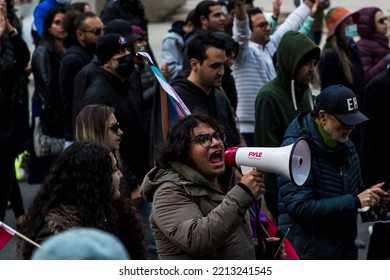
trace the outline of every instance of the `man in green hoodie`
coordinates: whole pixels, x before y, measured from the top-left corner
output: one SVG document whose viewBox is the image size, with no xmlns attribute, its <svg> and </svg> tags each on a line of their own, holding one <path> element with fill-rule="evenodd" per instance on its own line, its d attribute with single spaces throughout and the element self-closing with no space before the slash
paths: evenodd
<svg viewBox="0 0 390 280">
<path fill-rule="evenodd" d="M 256 146 L 265 147 L 278 147 L 281 145 L 285 131 L 292 120 L 301 112 L 313 109 L 313 103 L 311 91 L 309 87 L 309 83 L 314 73 L 316 65 L 320 56 L 320 48 L 311 41 L 307 36 L 295 31 L 289 31 L 284 35 L 274 56 L 277 77 L 264 85 L 260 90 L 256 98 L 255 105 L 255 126 L 254 141 Z M 267 207 L 276 222 L 279 216 L 278 209 L 278 191 L 275 174 L 265 173 L 265 180 L 266 192 L 264 196 Z"/>
</svg>

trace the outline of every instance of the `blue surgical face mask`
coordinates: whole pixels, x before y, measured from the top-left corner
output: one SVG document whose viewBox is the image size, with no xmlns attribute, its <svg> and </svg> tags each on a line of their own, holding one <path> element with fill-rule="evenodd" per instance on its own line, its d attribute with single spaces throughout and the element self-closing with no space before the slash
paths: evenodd
<svg viewBox="0 0 390 280">
<path fill-rule="evenodd" d="M 355 24 L 351 25 L 350 25 L 345 28 L 345 36 L 347 39 L 351 39 L 355 37 L 357 34 L 357 25 Z"/>
<path fill-rule="evenodd" d="M 57 3 L 61 4 L 66 5 L 70 4 L 72 0 L 56 0 Z"/>
</svg>

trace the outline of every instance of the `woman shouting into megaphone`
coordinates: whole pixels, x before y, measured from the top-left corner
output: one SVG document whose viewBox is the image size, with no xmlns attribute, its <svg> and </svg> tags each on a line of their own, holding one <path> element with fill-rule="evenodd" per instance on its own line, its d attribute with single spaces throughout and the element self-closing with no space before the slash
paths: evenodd
<svg viewBox="0 0 390 280">
<path fill-rule="evenodd" d="M 172 128 L 166 142 L 160 151 L 160 155 L 156 162 L 156 166 L 147 174 L 141 187 L 141 192 L 145 198 L 153 203 L 152 212 L 150 219 L 160 259 L 255 259 L 255 249 L 251 234 L 251 230 L 248 217 L 248 209 L 265 191 L 262 171 L 254 170 L 242 176 L 239 183 L 236 183 L 233 170 L 225 165 L 224 153 L 226 136 L 223 128 L 213 118 L 200 114 L 192 114 L 178 121 Z"/>
</svg>

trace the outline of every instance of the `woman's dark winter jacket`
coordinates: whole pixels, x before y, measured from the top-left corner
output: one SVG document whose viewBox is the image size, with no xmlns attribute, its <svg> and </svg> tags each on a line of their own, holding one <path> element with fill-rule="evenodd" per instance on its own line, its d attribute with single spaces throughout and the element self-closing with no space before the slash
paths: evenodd
<svg viewBox="0 0 390 280">
<path fill-rule="evenodd" d="M 311 160 L 312 166 L 311 173 L 306 184 L 300 188 L 284 177 L 278 175 L 279 195 L 279 228 L 293 227 L 290 237 L 293 242 L 296 251 L 301 259 L 357 259 L 357 249 L 354 243 L 357 235 L 357 208 L 354 197 L 365 188 L 361 177 L 359 160 L 353 144 L 349 139 L 346 143 L 338 143 L 336 147 L 332 149 L 325 145 L 323 139 L 316 126 L 313 113 L 306 112 L 299 115 L 291 124 L 287 130 L 282 146 L 290 145 L 300 137 L 308 139 L 311 151 Z"/>
<path fill-rule="evenodd" d="M 364 72 L 360 54 L 355 42 L 351 39 L 348 44 L 346 51 L 348 54 L 348 58 L 351 64 L 351 68 L 353 80 L 352 84 L 348 81 L 344 73 L 339 60 L 337 54 L 329 42 L 326 43 L 322 52 L 319 64 L 319 70 L 321 81 L 321 89 L 328 87 L 326 86 L 341 84 L 349 88 L 358 96 L 362 95 L 364 90 L 365 84 Z M 339 47 L 344 48 L 341 44 Z"/>
<path fill-rule="evenodd" d="M 382 71 L 385 70 L 389 62 L 390 58 L 385 59 L 386 56 L 390 54 L 389 41 L 388 37 L 377 33 L 375 30 L 375 14 L 381 9 L 373 7 L 367 7 L 359 10 L 360 17 L 357 23 L 358 32 L 361 39 L 357 42 L 357 46 L 360 52 L 361 58 L 363 65 L 365 74 L 365 78 L 368 83 L 371 79 L 375 76 Z"/>
</svg>

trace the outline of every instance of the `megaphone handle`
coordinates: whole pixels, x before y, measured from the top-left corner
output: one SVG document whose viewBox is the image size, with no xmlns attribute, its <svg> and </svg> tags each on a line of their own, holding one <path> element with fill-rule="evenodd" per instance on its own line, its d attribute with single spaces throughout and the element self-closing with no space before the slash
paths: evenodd
<svg viewBox="0 0 390 280">
<path fill-rule="evenodd" d="M 254 167 L 246 166 L 240 166 L 242 174 L 246 174 L 254 170 L 255 169 Z"/>
</svg>

